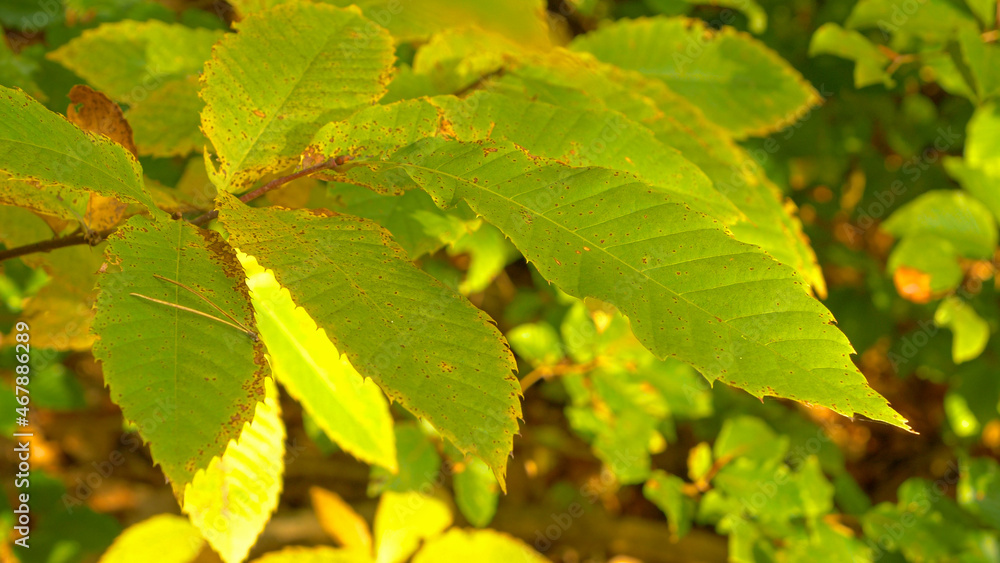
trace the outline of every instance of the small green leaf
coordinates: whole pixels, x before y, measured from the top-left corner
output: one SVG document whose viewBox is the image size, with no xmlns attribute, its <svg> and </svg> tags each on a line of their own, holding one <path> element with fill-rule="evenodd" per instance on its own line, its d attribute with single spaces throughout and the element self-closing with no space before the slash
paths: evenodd
<svg viewBox="0 0 1000 563">
<path fill-rule="evenodd" d="M 1000 103 L 990 103 L 982 106 L 975 111 L 967 126 L 968 137 L 966 141 L 965 156 L 971 166 L 983 169 L 993 175 L 1000 175 Z"/>
<path fill-rule="evenodd" d="M 671 536 L 674 541 L 686 535 L 690 529 L 695 509 L 695 501 L 683 492 L 685 484 L 683 480 L 676 476 L 657 469 L 643 487 L 643 496 L 652 502 L 667 515 Z"/>
<path fill-rule="evenodd" d="M 226 563 L 239 563 L 243 561 L 276 508 L 283 481 L 285 428 L 282 421 L 277 389 L 272 379 L 266 379 L 266 399 L 257 405 L 252 422 L 244 427 L 237 441 L 230 442 L 222 456 L 214 458 L 206 469 L 199 471 L 184 492 L 182 506 L 192 522 Z"/>
<path fill-rule="evenodd" d="M 480 459 L 473 457 L 467 457 L 462 464 L 462 470 L 454 472 L 453 483 L 456 504 L 461 512 L 472 525 L 481 528 L 489 525 L 496 512 L 499 499 L 499 488 L 495 477 L 489 467 Z"/>
<path fill-rule="evenodd" d="M 967 126 L 967 135 L 964 153 L 964 158 L 948 157 L 944 162 L 946 171 L 961 184 L 963 188 L 985 204 L 992 212 L 995 218 L 1000 220 L 1000 190 L 995 188 L 1000 182 L 1000 104 L 991 101 L 977 108 Z"/>
<path fill-rule="evenodd" d="M 998 235 L 996 221 L 988 209 L 981 202 L 965 193 L 957 190 L 932 190 L 921 195 L 898 209 L 880 227 L 887 232 L 899 237 L 918 235 L 933 235 L 944 239 L 953 245 L 957 253 L 962 257 L 983 259 L 992 257 L 997 245 Z"/>
<path fill-rule="evenodd" d="M 371 497 L 386 491 L 404 492 L 411 491 L 427 491 L 437 481 L 442 460 L 434 444 L 418 425 L 410 423 L 400 423 L 395 426 L 394 435 L 399 461 L 391 471 L 381 467 L 371 467 L 368 492 Z"/>
<path fill-rule="evenodd" d="M 987 28 L 991 27 L 996 21 L 997 7 L 995 0 L 966 0 L 965 3 L 969 8 Z"/>
<path fill-rule="evenodd" d="M 779 462 L 788 448 L 788 436 L 779 436 L 761 419 L 749 416 L 739 416 L 726 419 L 713 447 L 713 454 L 716 461 L 733 457 L 743 457 L 753 460 L 756 464 L 771 465 Z"/>
<path fill-rule="evenodd" d="M 957 364 L 975 359 L 983 352 L 989 340 L 990 334 L 990 325 L 978 315 L 972 307 L 960 298 L 952 296 L 942 301 L 935 313 L 934 320 L 937 325 L 947 327 L 953 332 L 952 353 L 953 361 Z"/>
<path fill-rule="evenodd" d="M 961 283 L 963 272 L 958 260 L 958 254 L 953 244 L 946 239 L 939 236 L 924 234 L 916 234 L 905 238 L 892 249 L 887 265 L 887 271 L 894 273 L 901 267 L 911 268 L 930 276 L 928 288 L 933 296 L 955 289 Z"/>
<path fill-rule="evenodd" d="M 744 13 L 748 20 L 748 28 L 755 34 L 761 34 L 767 29 L 767 14 L 760 4 L 754 0 L 682 0 L 690 4 L 717 6 L 731 8 L 738 10 Z"/>
<path fill-rule="evenodd" d="M 961 8 L 958 3 L 947 0 L 924 0 L 914 5 L 908 5 L 906 11 L 894 0 L 859 0 L 846 20 L 845 27 L 852 29 L 878 29 L 887 40 L 891 34 L 902 33 L 922 36 L 932 40 L 948 39 L 962 29 L 978 29 L 978 25 L 973 16 Z"/>
<path fill-rule="evenodd" d="M 342 202 L 346 213 L 374 221 L 391 232 L 394 240 L 402 246 L 412 261 L 439 250 L 447 243 L 459 240 L 474 227 L 478 220 L 465 218 L 443 211 L 435 205 L 429 195 L 420 190 L 410 190 L 401 195 L 384 195 L 360 186 L 348 184 L 335 184 L 330 186 L 330 195 Z"/>
<path fill-rule="evenodd" d="M 453 529 L 436 538 L 430 539 L 420 551 L 413 557 L 413 563 L 431 563 L 470 560 L 479 563 L 545 563 L 550 561 L 521 541 L 503 533 L 492 530 L 469 530 Z"/>
<path fill-rule="evenodd" d="M 376 558 L 377 563 L 402 563 L 416 550 L 422 540 L 436 536 L 452 524 L 452 514 L 446 503 L 434 497 L 415 492 L 406 492 L 400 493 L 388 491 L 382 494 L 375 516 L 374 527 Z"/>
<path fill-rule="evenodd" d="M 516 261 L 521 255 L 498 229 L 481 221 L 479 227 L 471 232 L 466 232 L 449 244 L 449 254 L 453 256 L 463 254 L 469 257 L 469 265 L 465 276 L 458 288 L 460 293 L 468 295 L 485 291 L 509 263 Z M 424 191 L 412 190 L 425 195 Z"/>
<path fill-rule="evenodd" d="M 708 474 L 713 464 L 712 449 L 707 442 L 701 442 L 689 451 L 688 458 L 688 467 L 689 477 L 694 481 L 698 481 L 704 479 Z"/>
<path fill-rule="evenodd" d="M 944 410 L 951 428 L 958 437 L 966 438 L 978 435 L 982 430 L 982 426 L 975 414 L 969 406 L 964 396 L 951 390 L 949 390 L 944 399 Z"/>
<path fill-rule="evenodd" d="M 972 75 L 978 95 L 981 100 L 989 99 L 1000 93 L 1000 47 L 992 43 L 987 43 L 976 28 L 970 28 L 961 30 L 958 37 L 964 61 Z"/>
<path fill-rule="evenodd" d="M 553 327 L 546 323 L 529 323 L 511 329 L 506 335 L 511 347 L 518 356 L 536 366 L 541 365 L 553 365 L 562 360 L 564 356 L 559 335 Z"/>
<path fill-rule="evenodd" d="M 813 33 L 809 49 L 809 55 L 813 57 L 820 54 L 828 54 L 854 61 L 856 65 L 854 76 L 855 87 L 860 88 L 877 83 L 881 83 L 887 88 L 892 88 L 896 82 L 884 71 L 890 62 L 889 57 L 881 51 L 863 35 L 853 30 L 846 30 L 835 23 L 830 22 L 824 24 Z"/>
<path fill-rule="evenodd" d="M 254 324 L 243 271 L 231 248 L 215 232 L 198 229 L 181 221 L 157 222 L 135 215 L 109 238 L 107 252 L 108 271 L 99 277 L 99 294 L 94 331 L 100 337 L 94 346 L 94 356 L 103 363 L 104 375 L 114 401 L 121 407 L 126 420 L 137 423 L 141 437 L 149 442 L 153 460 L 160 465 L 179 496 L 197 470 L 207 467 L 214 456 L 222 455 L 230 441 L 238 437 L 245 424 L 253 418 L 256 405 L 264 398 L 262 346 L 244 332 L 188 311 L 136 297 L 133 293 L 215 315 L 220 314 L 197 296 L 154 275 L 177 281 L 198 292 L 252 331 Z"/>
<path fill-rule="evenodd" d="M 291 164 L 312 138 L 320 124 L 343 118 L 380 98 L 391 75 L 393 58 L 392 40 L 387 33 L 359 15 L 356 10 L 345 10 L 326 5 L 294 2 L 252 14 L 236 25 L 238 33 L 227 35 L 213 51 L 213 56 L 206 66 L 201 94 L 207 105 L 202 115 L 202 129 L 214 146 L 221 165 L 212 178 L 222 190 L 239 191 L 262 176 Z M 288 35 L 288 29 L 296 29 L 296 34 Z"/>
<path fill-rule="evenodd" d="M 185 518 L 169 514 L 162 514 L 133 525 L 125 530 L 102 556 L 99 563 L 129 563 L 142 559 L 155 552 L 157 560 L 163 563 L 189 563 L 195 560 L 205 541 L 198 530 Z"/>
<path fill-rule="evenodd" d="M 48 58 L 61 64 L 116 101 L 130 104 L 141 103 L 153 91 L 171 82 L 197 75 L 211 54 L 212 46 L 225 35 L 222 31 L 197 28 L 151 20 L 146 22 L 126 21 L 105 24 L 93 29 L 85 30 L 80 36 L 48 54 Z"/>
<path fill-rule="evenodd" d="M 1000 467 L 994 459 L 987 457 L 963 458 L 961 462 L 960 478 L 956 493 L 956 499 L 961 506 L 980 516 L 980 518 L 994 528 L 1000 528 Z"/>
<path fill-rule="evenodd" d="M 277 380 L 304 408 L 329 437 L 346 451 L 363 461 L 380 465 L 392 471 L 397 470 L 393 423 L 386 398 L 375 383 L 359 375 L 346 357 L 341 354 L 304 309 L 296 307 L 288 292 L 277 283 L 272 272 L 264 270 L 252 257 L 241 255 L 240 259 L 247 273 L 247 281 L 261 337 L 267 347 L 269 363 Z"/>
<path fill-rule="evenodd" d="M 801 114 L 820 101 L 816 92 L 793 67 L 761 43 L 746 34 L 727 28 L 717 31 L 709 29 L 703 21 L 684 18 L 652 18 L 640 20 L 622 20 L 593 32 L 578 36 L 571 45 L 573 50 L 590 52 L 600 60 L 662 80 L 672 89 L 703 110 L 709 119 L 727 129 L 737 138 L 766 135 L 792 124 Z"/>
</svg>

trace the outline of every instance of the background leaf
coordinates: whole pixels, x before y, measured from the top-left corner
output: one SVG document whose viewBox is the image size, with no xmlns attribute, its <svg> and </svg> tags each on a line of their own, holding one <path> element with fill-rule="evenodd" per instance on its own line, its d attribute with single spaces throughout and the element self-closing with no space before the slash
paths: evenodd
<svg viewBox="0 0 1000 563">
<path fill-rule="evenodd" d="M 127 563 L 143 557 L 152 552 L 157 554 L 158 560 L 164 563 L 188 563 L 194 560 L 205 542 L 199 531 L 184 518 L 168 514 L 155 516 L 128 528 L 120 535 L 100 559 L 100 563 Z"/>
<path fill-rule="evenodd" d="M 616 23 L 576 39 L 571 46 L 575 50 L 592 53 L 600 60 L 662 80 L 672 89 L 703 110 L 709 119 L 731 131 L 738 138 L 755 135 L 764 135 L 782 129 L 819 101 L 816 92 L 795 70 L 769 49 L 747 35 L 725 28 L 718 32 L 708 29 L 701 21 L 682 18 L 656 18 Z M 747 112 L 746 107 L 753 107 L 755 111 Z"/>
<path fill-rule="evenodd" d="M 428 563 L 436 561 L 455 560 L 467 558 L 473 558 L 484 563 L 507 563 L 513 561 L 531 563 L 542 563 L 548 560 L 524 543 L 507 535 L 490 530 L 477 530 L 469 531 L 453 529 L 438 537 L 430 540 L 413 558 L 414 563 Z"/>
<path fill-rule="evenodd" d="M 9 179 L 26 181 L 36 187 L 55 186 L 91 191 L 127 202 L 137 202 L 152 211 L 157 209 L 143 186 L 141 168 L 135 158 L 118 144 L 105 137 L 83 131 L 56 114 L 52 113 L 22 91 L 0 88 L 0 151 L 7 156 L 0 165 L 0 171 Z"/>
<path fill-rule="evenodd" d="M 415 492 L 398 493 L 390 491 L 382 494 L 375 516 L 374 529 L 377 563 L 402 563 L 418 548 L 420 541 L 439 534 L 452 523 L 451 511 L 445 503 L 434 497 Z"/>
</svg>

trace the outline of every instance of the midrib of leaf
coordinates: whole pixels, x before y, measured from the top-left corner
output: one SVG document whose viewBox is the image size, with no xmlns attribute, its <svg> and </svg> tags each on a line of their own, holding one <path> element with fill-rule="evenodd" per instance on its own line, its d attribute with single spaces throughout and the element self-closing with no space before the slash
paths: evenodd
<svg viewBox="0 0 1000 563">
<path fill-rule="evenodd" d="M 612 248 L 643 241 L 635 240 L 607 247 L 603 247 L 581 236 L 575 231 L 564 227 L 550 218 L 512 199 L 529 192 L 522 192 L 509 198 L 494 191 L 483 188 L 458 176 L 430 168 L 412 164 L 403 164 L 395 163 L 394 165 L 404 169 L 411 168 L 450 178 L 465 185 L 475 187 L 531 214 L 532 218 L 541 217 L 558 229 L 571 234 L 582 241 L 586 247 L 592 246 L 613 259 L 617 263 L 626 267 L 661 288 L 672 296 L 676 296 L 711 319 L 718 319 L 718 317 L 686 298 L 684 294 L 677 293 L 645 273 L 659 268 L 650 269 L 644 272 L 637 269 L 611 252 Z M 806 368 L 770 348 L 749 337 L 743 332 L 729 324 L 733 320 L 775 313 L 758 313 L 724 320 L 722 324 L 748 341 L 763 347 L 776 356 L 786 360 L 806 373 L 814 370 Z M 673 267 L 692 262 L 746 254 L 759 255 L 757 251 L 701 257 L 658 267 L 662 268 Z M 695 293 L 702 291 L 713 291 L 726 287 L 748 283 L 760 283 L 757 281 L 747 281 L 690 292 Z M 709 231 L 713 229 L 694 229 L 687 231 L 670 232 L 670 236 L 700 231 Z M 359 165 L 367 165 L 378 166 L 381 161 L 353 161 Z M 623 216 L 619 216 L 587 227 L 593 228 L 612 221 L 620 220 Z M 798 341 L 811 340 L 838 342 L 832 339 L 805 338 Z M 456 157 L 441 166 L 445 166 L 460 157 Z M 797 311 L 783 311 L 778 314 L 793 313 Z M 784 339 L 783 342 L 797 341 L 793 339 Z M 484 165 L 469 172 L 470 174 L 486 165 Z"/>
<path fill-rule="evenodd" d="M 173 377 L 174 381 L 174 404 L 179 404 L 178 390 L 180 386 L 178 366 L 179 366 L 179 354 L 180 324 L 178 316 L 182 312 L 178 309 L 174 308 L 175 325 L 174 330 L 175 335 L 174 342 L 174 356 L 173 369 L 174 373 Z M 179 251 L 176 261 L 174 280 L 180 280 L 180 252 Z M 181 249 L 181 244 L 183 229 L 177 229 L 177 237 L 176 248 Z M 175 293 L 174 303 L 179 304 L 179 286 L 170 283 Z"/>
</svg>

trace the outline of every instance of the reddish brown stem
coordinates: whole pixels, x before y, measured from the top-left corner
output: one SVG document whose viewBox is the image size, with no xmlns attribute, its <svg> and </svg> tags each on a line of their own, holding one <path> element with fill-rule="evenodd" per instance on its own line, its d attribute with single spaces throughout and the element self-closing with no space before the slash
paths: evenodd
<svg viewBox="0 0 1000 563">
<path fill-rule="evenodd" d="M 0 251 L 0 262 L 17 257 L 38 252 L 48 252 L 60 248 L 82 244 L 88 244 L 97 245 L 117 229 L 110 229 L 90 234 L 90 242 L 87 233 L 79 232 L 66 236 L 34 243 L 6 250 Z"/>
<path fill-rule="evenodd" d="M 63 237 L 48 240 L 0 251 L 0 262 L 5 260 L 39 252 L 47 252 L 56 249 L 81 244 L 97 245 L 115 232 L 116 228 L 106 230 L 95 233 L 76 233 Z M 327 169 L 333 169 L 341 166 L 354 157 L 341 155 L 285 176 L 277 178 L 258 188 L 241 196 L 240 201 L 246 203 L 293 180 Z M 213 210 L 203 214 L 190 222 L 194 225 L 202 226 L 218 216 L 218 210 Z"/>
</svg>

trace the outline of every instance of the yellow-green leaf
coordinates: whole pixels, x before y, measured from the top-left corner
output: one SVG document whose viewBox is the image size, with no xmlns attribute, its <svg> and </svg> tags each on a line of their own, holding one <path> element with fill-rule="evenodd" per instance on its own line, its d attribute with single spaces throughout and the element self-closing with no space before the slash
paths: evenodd
<svg viewBox="0 0 1000 563">
<path fill-rule="evenodd" d="M 388 33 L 367 21 L 354 10 L 309 3 L 290 3 L 250 15 L 236 26 L 239 33 L 227 35 L 214 50 L 213 57 L 206 66 L 201 96 L 207 104 L 202 114 L 202 129 L 214 146 L 220 165 L 212 178 L 221 189 L 237 191 L 268 173 L 281 169 L 293 162 L 323 123 L 344 118 L 365 105 L 374 103 L 384 94 L 394 59 L 392 41 Z"/>
</svg>

